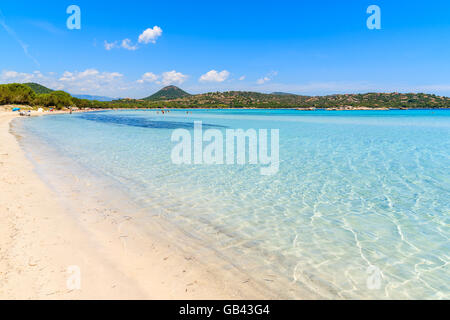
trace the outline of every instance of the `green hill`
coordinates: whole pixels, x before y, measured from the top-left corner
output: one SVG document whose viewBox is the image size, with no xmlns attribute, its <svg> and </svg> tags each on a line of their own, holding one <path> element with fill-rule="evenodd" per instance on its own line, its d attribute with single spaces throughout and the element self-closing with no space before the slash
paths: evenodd
<svg viewBox="0 0 450 320">
<path fill-rule="evenodd" d="M 47 94 L 52 92 L 54 91 L 46 87 L 36 83 L 25 83 L 23 84 L 27 86 L 30 88 L 37 94 Z"/>
<path fill-rule="evenodd" d="M 415 93 L 375 93 L 353 94 L 338 94 L 323 96 L 308 96 L 292 94 L 269 94 L 254 92 L 239 91 L 213 92 L 191 95 L 178 88 L 173 86 L 169 86 L 159 91 L 155 94 L 147 98 L 138 100 L 132 99 L 113 101 L 112 105 L 116 106 L 141 107 L 195 108 L 289 108 L 312 109 L 316 108 L 337 109 L 353 109 L 357 108 L 364 109 L 390 109 L 450 108 L 450 97 L 438 96 L 433 94 Z"/>
<path fill-rule="evenodd" d="M 279 92 L 270 94 L 256 92 L 240 91 L 212 92 L 192 95 L 174 86 L 167 86 L 154 94 L 144 99 L 122 99 L 111 101 L 92 101 L 84 99 L 79 99 L 61 91 L 54 91 L 36 83 L 26 83 L 24 84 L 10 84 L 0 85 L 0 105 L 13 104 L 27 104 L 41 106 L 64 106 L 73 105 L 83 108 L 93 107 L 110 108 L 194 108 L 287 108 L 312 109 L 318 108 L 335 109 L 389 109 L 450 108 L 450 97 L 440 96 L 434 94 L 416 93 L 397 93 L 338 94 L 323 96 L 307 96 L 292 94 L 283 94 Z"/>
<path fill-rule="evenodd" d="M 171 85 L 172 86 L 167 86 L 163 88 L 154 94 L 150 96 L 143 99 L 144 100 L 171 100 L 190 96 L 190 94 L 186 92 L 175 86 Z"/>
</svg>

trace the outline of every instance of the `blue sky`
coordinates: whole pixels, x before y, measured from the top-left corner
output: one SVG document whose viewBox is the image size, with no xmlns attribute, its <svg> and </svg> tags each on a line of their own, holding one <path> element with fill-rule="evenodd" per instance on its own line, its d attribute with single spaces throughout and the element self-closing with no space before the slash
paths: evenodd
<svg viewBox="0 0 450 320">
<path fill-rule="evenodd" d="M 17 0 L 0 2 L 0 82 L 38 82 L 57 89 L 63 89 L 71 93 L 105 95 L 115 97 L 145 97 L 167 84 L 174 84 L 192 93 L 209 91 L 246 90 L 265 92 L 281 91 L 311 95 L 376 91 L 427 92 L 450 96 L 450 1 L 350 1 L 233 1 L 86 1 L 82 0 L 33 2 Z M 81 8 L 81 30 L 70 30 L 66 28 L 67 7 L 74 4 Z M 366 25 L 368 5 L 378 5 L 381 10 L 381 30 L 369 30 Z"/>
</svg>

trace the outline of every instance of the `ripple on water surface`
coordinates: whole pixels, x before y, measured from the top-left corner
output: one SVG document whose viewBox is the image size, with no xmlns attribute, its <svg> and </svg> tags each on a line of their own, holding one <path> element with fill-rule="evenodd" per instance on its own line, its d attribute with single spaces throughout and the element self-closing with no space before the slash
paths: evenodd
<svg viewBox="0 0 450 320">
<path fill-rule="evenodd" d="M 450 154 L 450 112 L 425 110 L 418 111 L 302 112 L 287 110 L 206 111 L 198 110 L 188 114 L 184 111 L 174 111 L 164 115 L 151 111 L 106 112 L 42 117 L 24 120 L 22 127 L 25 133 L 32 134 L 61 154 L 98 173 L 114 179 L 151 216 L 156 214 L 216 251 L 227 263 L 248 273 L 256 280 L 289 297 L 368 298 L 450 298 L 449 242 Z M 280 169 L 274 176 L 260 176 L 258 166 L 192 165 L 177 166 L 171 163 L 170 155 L 173 144 L 170 139 L 173 129 L 182 128 L 192 130 L 193 120 L 201 120 L 206 128 L 224 130 L 228 128 L 280 129 Z"/>
</svg>

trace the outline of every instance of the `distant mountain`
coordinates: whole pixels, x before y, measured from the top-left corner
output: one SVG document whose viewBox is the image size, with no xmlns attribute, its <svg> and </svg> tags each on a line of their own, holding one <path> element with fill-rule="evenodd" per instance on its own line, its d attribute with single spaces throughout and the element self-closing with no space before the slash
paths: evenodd
<svg viewBox="0 0 450 320">
<path fill-rule="evenodd" d="M 281 92 L 274 92 L 270 94 L 274 95 L 294 95 L 296 94 Z"/>
<path fill-rule="evenodd" d="M 190 94 L 175 86 L 171 85 L 163 88 L 154 94 L 150 96 L 143 99 L 144 100 L 170 100 L 187 97 L 191 96 Z"/>
<path fill-rule="evenodd" d="M 37 94 L 47 94 L 52 92 L 55 91 L 37 83 L 25 83 L 23 84 L 27 86 L 30 88 Z M 72 94 L 72 98 L 73 97 L 80 99 L 92 100 L 101 101 L 113 101 L 114 99 L 109 97 L 101 96 L 90 95 Z"/>
<path fill-rule="evenodd" d="M 99 101 L 113 101 L 114 99 L 109 97 L 101 96 L 90 95 L 72 94 L 73 97 L 80 99 L 94 100 Z"/>
<path fill-rule="evenodd" d="M 47 94 L 53 92 L 53 90 L 46 87 L 42 85 L 35 83 L 23 83 L 30 88 L 37 94 Z"/>
</svg>

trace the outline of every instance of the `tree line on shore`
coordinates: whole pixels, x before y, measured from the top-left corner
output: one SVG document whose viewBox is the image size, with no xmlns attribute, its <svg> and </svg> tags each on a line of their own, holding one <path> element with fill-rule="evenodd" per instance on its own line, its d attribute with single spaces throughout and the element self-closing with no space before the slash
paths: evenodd
<svg viewBox="0 0 450 320">
<path fill-rule="evenodd" d="M 0 105 L 7 105 L 14 104 L 27 105 L 39 107 L 52 107 L 59 110 L 65 107 L 76 107 L 81 109 L 90 108 L 106 108 L 107 106 L 105 102 L 96 101 L 84 99 L 80 99 L 73 97 L 68 93 L 63 91 L 52 91 L 48 93 L 37 93 L 28 86 L 23 84 L 14 83 L 10 84 L 6 84 L 0 85 Z"/>
<path fill-rule="evenodd" d="M 267 94 L 255 92 L 232 91 L 224 92 L 213 92 L 202 94 L 190 95 L 178 88 L 171 86 L 164 88 L 152 96 L 142 99 L 121 99 L 110 101 L 101 101 L 75 98 L 65 91 L 54 91 L 36 83 L 22 84 L 15 83 L 0 85 L 0 105 L 17 104 L 28 105 L 36 107 L 49 107 L 60 109 L 67 107 L 76 107 L 80 109 L 95 108 L 185 108 L 313 108 L 364 108 L 377 109 L 384 108 L 399 109 L 406 108 L 410 109 L 429 108 L 450 108 L 450 98 L 433 94 L 415 93 L 377 93 L 355 94 L 339 94 L 324 96 L 303 96 L 292 94 Z M 168 87 L 171 91 L 167 94 Z M 157 94 L 161 92 L 161 97 Z"/>
</svg>

